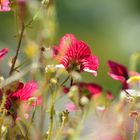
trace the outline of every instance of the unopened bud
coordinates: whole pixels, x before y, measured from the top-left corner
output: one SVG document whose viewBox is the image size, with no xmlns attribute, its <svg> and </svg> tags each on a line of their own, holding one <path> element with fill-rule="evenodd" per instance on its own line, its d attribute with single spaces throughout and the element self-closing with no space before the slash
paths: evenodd
<svg viewBox="0 0 140 140">
<path fill-rule="evenodd" d="M 48 73 L 53 73 L 57 70 L 56 69 L 54 65 L 47 65 L 45 69 L 45 72 Z"/>
<path fill-rule="evenodd" d="M 57 84 L 57 80 L 53 78 L 50 79 L 52 80 L 50 80 L 52 84 Z"/>
<path fill-rule="evenodd" d="M 4 77 L 2 76 L 0 76 L 0 84 L 4 79 Z"/>
<path fill-rule="evenodd" d="M 68 92 L 68 97 L 71 98 L 75 96 L 76 94 L 77 96 L 78 91 L 78 87 L 76 86 L 72 86 L 70 89 L 69 94 Z"/>
<path fill-rule="evenodd" d="M 87 105 L 89 103 L 89 99 L 85 96 L 82 96 L 80 100 L 81 105 Z"/>
<path fill-rule="evenodd" d="M 37 102 L 37 97 L 32 97 L 28 99 L 28 104 L 30 105 L 36 102 Z"/>
</svg>

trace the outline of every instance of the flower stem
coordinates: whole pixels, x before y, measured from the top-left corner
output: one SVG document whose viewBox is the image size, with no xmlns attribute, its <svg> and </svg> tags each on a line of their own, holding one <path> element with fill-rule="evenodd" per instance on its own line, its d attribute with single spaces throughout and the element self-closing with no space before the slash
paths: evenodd
<svg viewBox="0 0 140 140">
<path fill-rule="evenodd" d="M 3 92 L 3 96 L 2 101 L 0 107 L 0 111 L 1 113 L 3 109 L 6 102 L 6 98 L 7 98 L 5 89 Z"/>
<path fill-rule="evenodd" d="M 86 106 L 86 109 L 85 107 L 82 113 L 81 119 L 79 123 L 75 129 L 75 131 L 73 135 L 71 136 L 71 140 L 77 140 L 80 134 L 83 127 L 83 124 L 87 116 L 88 112 L 88 106 Z"/>
<path fill-rule="evenodd" d="M 57 133 L 54 139 L 55 140 L 59 140 L 60 136 L 65 125 L 65 119 L 64 119 L 61 124 L 60 128 Z"/>
<path fill-rule="evenodd" d="M 137 140 L 137 133 L 138 129 L 137 118 L 135 118 L 134 123 L 133 129 L 133 133 L 132 140 Z"/>
<path fill-rule="evenodd" d="M 73 78 L 71 77 L 70 88 L 73 84 Z"/>
<path fill-rule="evenodd" d="M 60 87 L 64 85 L 68 80 L 70 78 L 70 74 L 60 85 Z"/>
<path fill-rule="evenodd" d="M 51 96 L 52 96 L 51 99 L 52 97 L 51 101 L 52 99 L 51 103 L 50 114 L 50 123 L 49 127 L 48 136 L 47 140 L 50 140 L 51 138 L 53 127 L 53 122 L 54 108 L 54 94 L 53 96 L 54 92 Z"/>
<path fill-rule="evenodd" d="M 48 140 L 52 139 L 51 138 L 53 126 L 53 114 L 54 110 L 54 106 L 55 105 L 51 106 L 50 117 L 50 124 L 49 129 Z"/>
<path fill-rule="evenodd" d="M 20 35 L 17 47 L 16 54 L 13 60 L 13 61 L 9 74 L 9 76 L 11 76 L 15 68 L 15 66 L 18 56 L 20 49 L 23 36 L 25 28 L 24 23 L 22 26 Z"/>
</svg>

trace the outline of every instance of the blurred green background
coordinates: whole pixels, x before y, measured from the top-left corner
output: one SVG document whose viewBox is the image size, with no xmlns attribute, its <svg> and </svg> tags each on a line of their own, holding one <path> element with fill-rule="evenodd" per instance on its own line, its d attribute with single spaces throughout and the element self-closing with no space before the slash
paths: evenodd
<svg viewBox="0 0 140 140">
<path fill-rule="evenodd" d="M 78 39 L 87 42 L 92 49 L 94 54 L 98 56 L 100 61 L 100 67 L 98 73 L 98 77 L 93 77 L 89 74 L 85 73 L 82 75 L 90 82 L 95 82 L 101 84 L 104 88 L 104 90 L 110 89 L 115 95 L 121 87 L 118 81 L 113 81 L 107 74 L 108 69 L 107 66 L 107 60 L 113 60 L 123 64 L 129 68 L 129 64 L 130 56 L 134 53 L 140 50 L 140 0 L 55 0 L 56 12 L 56 17 L 57 21 L 58 29 L 56 33 L 57 37 L 56 43 L 58 42 L 59 38 L 63 36 L 64 34 L 69 33 L 75 34 Z M 10 54 L 14 56 L 14 49 L 13 49 L 16 45 L 16 40 L 14 36 L 16 33 L 15 26 L 15 22 L 13 18 L 13 12 L 6 13 L 0 13 L 0 47 L 10 47 Z M 8 68 L 4 62 L 5 67 L 1 68 L 2 73 L 6 73 L 5 68 L 8 69 Z M 138 66 L 138 72 L 140 69 Z M 35 27 L 36 32 L 38 31 Z"/>
</svg>

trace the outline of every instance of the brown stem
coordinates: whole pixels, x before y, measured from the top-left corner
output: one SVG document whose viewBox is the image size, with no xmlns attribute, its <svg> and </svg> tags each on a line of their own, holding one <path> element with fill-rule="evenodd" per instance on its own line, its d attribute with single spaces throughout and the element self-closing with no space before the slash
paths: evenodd
<svg viewBox="0 0 140 140">
<path fill-rule="evenodd" d="M 24 24 L 23 23 L 22 27 L 19 39 L 17 47 L 16 54 L 13 61 L 9 74 L 9 76 L 11 76 L 14 70 L 15 66 L 18 56 L 21 45 L 22 40 L 23 36 L 23 35 L 25 28 Z"/>
</svg>

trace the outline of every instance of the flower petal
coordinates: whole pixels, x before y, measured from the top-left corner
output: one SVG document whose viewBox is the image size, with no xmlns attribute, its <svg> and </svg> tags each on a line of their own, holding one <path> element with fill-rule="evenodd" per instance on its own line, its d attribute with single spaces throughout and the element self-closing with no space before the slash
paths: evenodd
<svg viewBox="0 0 140 140">
<path fill-rule="evenodd" d="M 108 65 L 110 69 L 110 72 L 108 72 L 109 75 L 112 79 L 121 81 L 122 85 L 122 87 L 123 89 L 127 89 L 128 87 L 128 85 L 126 81 L 128 80 L 129 76 L 128 71 L 126 67 L 120 64 L 113 61 L 108 61 Z"/>
<path fill-rule="evenodd" d="M 77 42 L 77 41 L 76 37 L 72 34 L 67 34 L 63 36 L 60 40 L 59 45 L 60 49 L 67 49 L 71 46 Z"/>
<path fill-rule="evenodd" d="M 71 46 L 68 50 L 66 54 L 69 58 L 70 60 L 75 59 L 75 61 L 80 61 L 82 59 L 87 57 L 91 55 L 91 53 L 90 49 L 86 43 L 82 41 L 77 41 L 76 43 Z"/>
<path fill-rule="evenodd" d="M 33 97 L 34 92 L 37 91 L 38 87 L 37 83 L 33 81 L 30 82 L 26 83 L 28 84 L 25 84 L 23 88 L 18 90 L 17 92 L 13 93 L 13 97 L 19 98 L 19 99 L 23 101 L 27 101 L 29 98 Z"/>
<path fill-rule="evenodd" d="M 125 82 L 121 80 L 124 80 L 122 78 L 123 76 L 126 81 L 129 77 L 128 75 L 128 71 L 126 67 L 120 64 L 113 61 L 108 61 L 108 65 L 110 69 L 109 75 L 111 75 L 109 76 L 113 75 L 112 78 L 115 78 L 116 81 L 118 79 L 118 81 L 120 77 L 120 81 Z M 117 77 L 118 75 L 118 78 Z"/>
<path fill-rule="evenodd" d="M 97 72 L 96 72 L 99 66 L 99 61 L 97 57 L 95 56 L 90 56 L 81 60 L 82 63 L 80 67 L 81 70 L 84 71 L 92 73 L 94 76 L 97 76 Z"/>
<path fill-rule="evenodd" d="M 101 95 L 102 91 L 102 87 L 99 85 L 92 83 L 88 83 L 86 86 L 86 87 L 92 96 L 99 95 Z"/>
<path fill-rule="evenodd" d="M 0 59 L 1 61 L 8 52 L 8 48 L 5 48 L 1 50 L 0 53 Z"/>
</svg>

